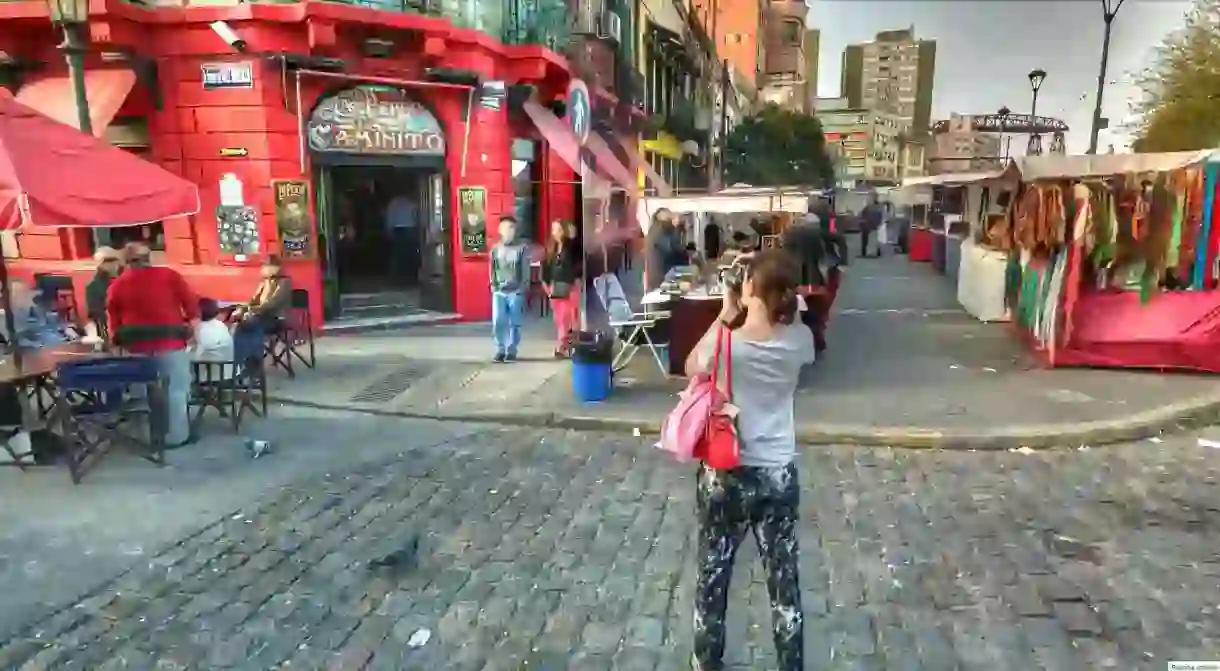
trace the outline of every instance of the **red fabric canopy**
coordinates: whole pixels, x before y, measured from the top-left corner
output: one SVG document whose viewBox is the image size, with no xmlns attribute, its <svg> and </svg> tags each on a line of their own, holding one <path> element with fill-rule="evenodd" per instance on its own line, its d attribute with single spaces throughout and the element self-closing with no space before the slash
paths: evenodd
<svg viewBox="0 0 1220 671">
<path fill-rule="evenodd" d="M 49 227 L 87 227 L 137 225 L 196 213 L 200 207 L 196 185 L 138 157 L 48 118 L 19 103 L 4 89 L 0 87 L 0 230 L 13 230 L 28 226 Z"/>
</svg>

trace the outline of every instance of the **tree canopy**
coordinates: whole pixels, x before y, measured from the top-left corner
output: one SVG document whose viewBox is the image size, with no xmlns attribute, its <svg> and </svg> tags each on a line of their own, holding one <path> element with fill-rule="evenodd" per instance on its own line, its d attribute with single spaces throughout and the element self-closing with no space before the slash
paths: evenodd
<svg viewBox="0 0 1220 671">
<path fill-rule="evenodd" d="M 773 104 L 736 125 L 726 140 L 724 162 L 726 179 L 729 184 L 743 183 L 755 186 L 778 186 L 797 185 L 826 186 L 834 183 L 834 169 L 826 150 L 822 127 L 819 121 L 811 115 L 787 110 Z"/>
<path fill-rule="evenodd" d="M 1136 130 L 1133 150 L 1145 152 L 1181 151 L 1217 147 L 1220 143 L 1220 0 L 1196 0 L 1183 27 L 1169 35 L 1157 49 L 1153 63 L 1137 80 L 1143 96 L 1133 107 L 1140 117 Z"/>
</svg>

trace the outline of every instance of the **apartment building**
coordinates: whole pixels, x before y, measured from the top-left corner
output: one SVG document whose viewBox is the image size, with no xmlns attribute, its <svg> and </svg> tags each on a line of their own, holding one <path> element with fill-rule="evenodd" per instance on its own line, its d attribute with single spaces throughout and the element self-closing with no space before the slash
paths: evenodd
<svg viewBox="0 0 1220 671">
<path fill-rule="evenodd" d="M 785 0 L 771 0 L 764 10 L 764 24 L 762 33 L 764 41 L 764 75 L 759 95 L 761 100 L 797 111 L 809 111 L 809 95 L 806 81 L 808 64 L 806 42 L 808 34 L 805 24 L 808 8 L 803 1 Z"/>
<path fill-rule="evenodd" d="M 978 172 L 998 169 L 1002 167 L 1000 138 L 998 134 L 981 132 L 973 130 L 973 118 L 969 115 L 952 114 L 944 132 L 937 133 L 932 136 L 932 155 L 928 158 L 929 170 L 932 174 L 959 172 Z"/>
<path fill-rule="evenodd" d="M 841 187 L 852 188 L 861 183 L 884 184 L 897 184 L 901 177 L 899 166 L 904 154 L 901 138 L 906 128 L 905 122 L 897 115 L 879 110 L 871 110 L 839 105 L 844 99 L 819 99 L 815 104 L 814 114 L 822 124 L 828 152 L 835 161 Z"/>
<path fill-rule="evenodd" d="M 917 40 L 913 26 L 907 29 L 878 32 L 873 41 L 848 46 L 844 51 L 841 86 L 842 95 L 847 97 L 852 107 L 883 110 L 898 116 L 908 125 L 914 138 L 921 138 L 927 134 L 930 127 L 935 65 L 936 44 L 934 40 Z"/>
<path fill-rule="evenodd" d="M 814 102 L 818 96 L 818 92 L 820 41 L 820 29 L 807 29 L 804 46 L 806 60 L 805 77 L 805 93 L 808 104 L 807 110 L 811 112 L 814 108 Z"/>
<path fill-rule="evenodd" d="M 737 73 L 745 78 L 751 89 L 756 89 L 764 72 L 765 46 L 759 36 L 763 34 L 764 18 L 763 7 L 765 3 L 759 0 L 691 0 L 690 5 L 709 36 L 713 37 L 720 60 L 727 60 Z M 648 0 L 653 4 L 660 0 Z M 674 0 L 680 5 L 682 0 Z"/>
</svg>

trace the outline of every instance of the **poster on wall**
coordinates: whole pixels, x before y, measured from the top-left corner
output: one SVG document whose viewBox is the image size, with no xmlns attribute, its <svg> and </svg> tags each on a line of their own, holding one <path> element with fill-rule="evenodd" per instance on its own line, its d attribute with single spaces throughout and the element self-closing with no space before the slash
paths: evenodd
<svg viewBox="0 0 1220 671">
<path fill-rule="evenodd" d="M 482 254 L 487 251 L 486 228 L 486 189 L 479 187 L 459 187 L 458 192 L 459 211 L 458 212 L 462 238 L 462 254 Z"/>
<path fill-rule="evenodd" d="M 259 253 L 260 245 L 258 227 L 258 216 L 254 207 L 246 206 L 219 205 L 215 212 L 221 254 L 246 255 Z"/>
<path fill-rule="evenodd" d="M 274 194 L 275 214 L 282 255 L 288 258 L 303 258 L 310 255 L 310 225 L 308 203 L 308 183 L 302 180 L 272 180 L 272 186 Z"/>
</svg>

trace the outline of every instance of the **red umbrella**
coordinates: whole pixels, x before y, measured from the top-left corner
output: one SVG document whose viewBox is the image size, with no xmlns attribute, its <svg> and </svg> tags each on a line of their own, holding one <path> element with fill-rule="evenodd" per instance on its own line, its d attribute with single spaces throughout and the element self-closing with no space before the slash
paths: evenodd
<svg viewBox="0 0 1220 671">
<path fill-rule="evenodd" d="M 196 213 L 200 207 L 196 185 L 132 154 L 49 118 L 17 102 L 12 95 L 0 86 L 0 230 L 13 230 L 25 227 L 92 227 L 142 224 Z"/>
<path fill-rule="evenodd" d="M 99 227 L 143 224 L 196 213 L 200 208 L 196 185 L 136 156 L 51 119 L 17 102 L 10 92 L 0 86 L 0 230 L 8 231 L 28 227 Z M 16 335 L 4 259 L 0 254 L 0 306 L 5 310 L 4 323 L 11 338 L 17 366 L 21 367 L 21 349 Z"/>
</svg>

